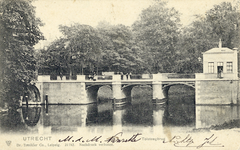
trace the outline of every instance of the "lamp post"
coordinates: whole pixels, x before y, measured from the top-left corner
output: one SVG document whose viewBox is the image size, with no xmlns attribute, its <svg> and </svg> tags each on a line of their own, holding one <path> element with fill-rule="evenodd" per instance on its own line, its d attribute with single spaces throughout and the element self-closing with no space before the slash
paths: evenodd
<svg viewBox="0 0 240 150">
<path fill-rule="evenodd" d="M 198 57 L 198 60 L 201 64 L 202 62 L 202 58 L 200 57 Z"/>
<path fill-rule="evenodd" d="M 69 68 L 70 70 L 69 79 L 73 78 L 72 77 L 72 67 L 70 63 L 71 63 L 72 59 L 72 53 L 71 52 L 72 50 L 70 46 L 70 50 L 69 63 Z M 67 49 L 70 43 L 70 41 L 68 41 L 64 43 L 64 48 Z"/>
<path fill-rule="evenodd" d="M 201 57 L 196 58 L 198 59 L 199 63 L 199 70 L 197 71 L 202 72 L 203 70 L 203 61 Z"/>
</svg>

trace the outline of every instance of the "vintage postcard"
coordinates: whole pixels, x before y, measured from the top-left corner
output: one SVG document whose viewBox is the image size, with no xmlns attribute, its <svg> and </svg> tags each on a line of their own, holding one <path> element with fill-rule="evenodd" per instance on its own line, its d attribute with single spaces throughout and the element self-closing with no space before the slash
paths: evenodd
<svg viewBox="0 0 240 150">
<path fill-rule="evenodd" d="M 172 150 L 211 150 L 215 149 L 224 150 L 240 150 L 240 84 L 239 80 L 240 64 L 240 0 L 234 0 L 119 0 L 0 0 L 0 54 L 1 58 L 0 95 L 0 149 L 7 150 L 47 149 L 51 150 L 68 149 L 114 149 L 118 150 L 127 149 Z"/>
</svg>

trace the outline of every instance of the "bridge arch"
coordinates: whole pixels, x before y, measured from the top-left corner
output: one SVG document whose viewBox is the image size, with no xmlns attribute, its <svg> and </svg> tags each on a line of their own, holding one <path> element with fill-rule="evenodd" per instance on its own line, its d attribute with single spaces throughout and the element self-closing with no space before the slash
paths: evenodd
<svg viewBox="0 0 240 150">
<path fill-rule="evenodd" d="M 31 85 L 27 87 L 27 90 L 24 94 L 22 101 L 26 103 L 27 106 L 29 103 L 34 103 L 41 102 L 41 100 L 40 93 L 38 89 L 35 85 Z"/>
<path fill-rule="evenodd" d="M 173 83 L 167 84 L 163 86 L 163 90 L 168 89 L 172 86 L 179 85 L 185 85 L 191 87 L 195 89 L 195 85 L 194 84 L 184 83 L 178 82 L 180 83 Z"/>
<path fill-rule="evenodd" d="M 188 84 L 190 83 L 183 83 L 179 82 L 181 83 L 172 83 L 163 85 L 163 88 L 162 89 L 165 96 L 166 98 L 170 98 L 169 97 L 168 94 L 169 96 L 169 91 L 170 87 L 178 85 L 185 86 L 186 89 L 186 87 L 190 87 L 190 88 L 195 90 L 195 84 L 193 83 Z M 168 104 L 169 102 L 168 103 L 169 99 L 168 99 L 167 102 Z"/>
<path fill-rule="evenodd" d="M 90 86 L 86 86 L 86 91 L 88 100 L 92 102 L 97 102 L 98 100 L 97 101 L 98 96 L 98 92 L 101 87 L 103 86 L 107 86 L 111 89 L 113 88 L 109 85 L 88 85 Z"/>
<path fill-rule="evenodd" d="M 137 86 L 149 85 L 149 87 L 153 88 L 152 87 L 151 85 L 147 84 L 126 84 L 128 85 L 123 85 L 122 90 L 123 94 L 128 98 L 129 97 L 131 97 L 132 89 Z"/>
</svg>

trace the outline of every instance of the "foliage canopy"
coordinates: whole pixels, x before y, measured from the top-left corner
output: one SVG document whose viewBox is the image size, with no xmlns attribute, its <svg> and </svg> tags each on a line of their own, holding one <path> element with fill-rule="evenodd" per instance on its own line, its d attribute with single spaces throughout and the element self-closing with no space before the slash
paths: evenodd
<svg viewBox="0 0 240 150">
<path fill-rule="evenodd" d="M 36 62 L 34 56 L 33 57 L 34 51 L 33 47 L 39 40 L 43 39 L 42 33 L 40 31 L 38 26 L 43 25 L 39 19 L 35 17 L 35 11 L 30 1 L 18 0 L 4 0 L 0 2 L 0 50 L 1 61 L 0 64 L 0 74 L 1 82 L 0 96 L 1 101 L 10 102 L 11 105 L 18 101 L 28 85 L 34 80 L 35 74 L 35 66 Z"/>
</svg>

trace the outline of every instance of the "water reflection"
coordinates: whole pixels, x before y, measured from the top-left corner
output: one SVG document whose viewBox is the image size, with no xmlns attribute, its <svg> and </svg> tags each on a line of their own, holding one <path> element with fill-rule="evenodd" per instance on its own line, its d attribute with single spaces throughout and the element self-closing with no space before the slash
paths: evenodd
<svg viewBox="0 0 240 150">
<path fill-rule="evenodd" d="M 63 132 L 77 132 L 85 128 L 95 128 L 105 130 L 107 129 L 104 127 L 109 127 L 113 130 L 129 130 L 134 128 L 132 127 L 140 127 L 143 131 L 146 127 L 151 128 L 151 131 L 157 134 L 163 134 L 166 127 L 174 127 L 178 128 L 183 127 L 192 128 L 206 128 L 212 125 L 220 124 L 236 119 L 240 119 L 239 110 L 239 106 L 196 106 L 189 103 L 183 103 L 181 98 L 177 97 L 173 97 L 169 96 L 168 105 L 157 105 L 152 103 L 151 97 L 142 99 L 140 98 L 132 98 L 130 103 L 121 107 L 115 107 L 110 99 L 99 104 L 81 105 L 49 105 L 48 107 L 36 105 L 23 106 L 19 111 L 11 111 L 7 116 L 1 117 L 1 128 L 7 131 L 24 131 L 35 131 L 41 134 L 47 134 Z M 185 98 L 184 101 L 192 101 Z"/>
<path fill-rule="evenodd" d="M 167 126 L 171 125 L 174 126 L 192 126 L 192 128 L 195 124 L 195 105 L 179 104 L 180 105 L 175 104 L 177 105 L 167 105 L 164 112 L 164 122 L 163 124 Z"/>
<path fill-rule="evenodd" d="M 156 105 L 158 104 L 154 105 L 153 114 L 153 126 L 162 126 L 163 125 L 163 121 L 164 113 L 166 109 L 166 106 L 164 105 Z"/>
<path fill-rule="evenodd" d="M 49 105 L 48 109 L 48 113 L 45 112 L 47 111 L 43 111 L 43 126 L 51 126 L 51 131 L 53 132 L 57 132 L 62 131 L 60 132 L 69 131 L 77 131 L 79 127 L 84 127 L 88 124 L 95 123 L 97 115 L 97 105 L 91 104 L 93 105 Z"/>
<path fill-rule="evenodd" d="M 195 93 L 194 89 L 184 86 L 172 86 L 169 91 L 169 95 L 165 111 L 164 112 L 164 120 L 163 124 L 166 126 L 182 126 L 195 127 L 195 96 L 194 92 Z"/>
<path fill-rule="evenodd" d="M 153 122 L 152 116 L 153 114 L 152 100 L 150 99 L 142 99 L 144 100 L 136 99 L 132 99 L 131 105 L 126 109 L 126 114 L 124 118 L 124 123 L 125 121 L 127 125 L 131 125 L 140 126 L 138 125 L 147 126 L 152 126 Z"/>
<path fill-rule="evenodd" d="M 42 134 L 46 133 L 71 132 L 75 132 L 82 128 L 89 127 L 112 127 L 113 131 L 115 129 L 122 130 L 124 126 L 124 128 L 139 126 L 140 127 L 158 127 L 158 129 L 163 126 L 164 122 L 169 115 L 165 115 L 169 113 L 167 107 L 162 107 L 162 105 L 153 105 L 151 99 L 137 100 L 139 99 L 132 99 L 132 103 L 121 107 L 115 107 L 110 100 L 100 104 L 80 105 L 49 105 L 48 107 L 44 106 L 39 107 L 41 106 L 22 107 L 22 114 L 25 125 L 32 127 L 36 126 L 38 133 Z M 172 115 L 177 115 L 176 113 Z"/>
<path fill-rule="evenodd" d="M 124 124 L 124 119 L 123 119 L 126 114 L 126 108 L 116 108 L 118 109 L 114 109 L 113 114 L 113 130 L 123 131 L 122 130 L 122 128 L 125 123 Z"/>
<path fill-rule="evenodd" d="M 164 122 L 164 113 L 166 110 L 166 105 L 164 105 L 154 104 L 153 107 L 153 133 L 158 135 L 162 135 L 164 130 L 163 124 Z"/>
<path fill-rule="evenodd" d="M 232 120 L 236 119 L 240 119 L 239 110 L 239 106 L 196 106 L 196 128 L 205 128 L 209 127 L 213 125 L 218 125 L 229 122 Z"/>
<path fill-rule="evenodd" d="M 22 114 L 24 121 L 27 126 L 34 126 L 39 122 L 41 110 L 41 106 L 36 106 L 32 105 L 26 106 L 26 104 L 23 108 L 22 106 Z"/>
</svg>

